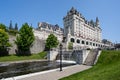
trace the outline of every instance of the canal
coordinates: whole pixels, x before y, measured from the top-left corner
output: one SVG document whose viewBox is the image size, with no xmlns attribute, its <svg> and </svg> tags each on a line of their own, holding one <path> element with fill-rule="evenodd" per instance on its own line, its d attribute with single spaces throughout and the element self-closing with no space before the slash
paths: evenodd
<svg viewBox="0 0 120 80">
<path fill-rule="evenodd" d="M 0 66 L 0 79 L 5 78 L 16 76 L 27 74 L 37 72 L 48 70 L 52 69 L 59 68 L 59 62 L 52 61 L 54 62 L 48 61 L 34 61 L 30 62 L 26 62 L 14 63 L 1 63 Z M 71 65 L 75 65 L 75 63 L 63 63 L 63 67 L 70 66 Z"/>
</svg>

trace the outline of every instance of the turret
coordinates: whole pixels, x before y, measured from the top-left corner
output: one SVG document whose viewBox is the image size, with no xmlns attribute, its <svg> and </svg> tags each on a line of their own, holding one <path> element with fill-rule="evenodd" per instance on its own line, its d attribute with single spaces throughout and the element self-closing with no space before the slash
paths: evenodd
<svg viewBox="0 0 120 80">
<path fill-rule="evenodd" d="M 99 20 L 97 16 L 96 19 L 96 27 L 100 27 Z"/>
<path fill-rule="evenodd" d="M 10 20 L 9 30 L 12 30 L 13 28 L 12 24 L 12 20 Z"/>
<path fill-rule="evenodd" d="M 73 7 L 72 7 L 68 13 L 67 11 L 67 15 L 71 15 L 76 14 L 74 15 L 80 16 L 79 12 Z"/>
</svg>

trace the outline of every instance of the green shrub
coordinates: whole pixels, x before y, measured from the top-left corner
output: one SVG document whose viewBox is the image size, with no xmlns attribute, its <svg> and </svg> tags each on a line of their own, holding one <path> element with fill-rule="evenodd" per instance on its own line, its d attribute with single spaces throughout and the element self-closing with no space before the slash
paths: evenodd
<svg viewBox="0 0 120 80">
<path fill-rule="evenodd" d="M 33 30 L 32 26 L 29 26 L 26 22 L 25 25 L 24 23 L 20 29 L 19 33 L 16 38 L 15 43 L 17 46 L 18 50 L 17 54 L 20 55 L 31 55 L 30 48 L 32 46 L 33 42 L 35 39 L 33 32 Z"/>
<path fill-rule="evenodd" d="M 68 44 L 68 49 L 73 49 L 73 44 L 74 43 L 70 42 Z"/>
<path fill-rule="evenodd" d="M 59 42 L 57 38 L 54 34 L 50 34 L 46 40 L 46 44 L 45 42 L 46 48 L 48 48 L 50 51 L 50 49 L 55 48 L 58 46 Z"/>
<path fill-rule="evenodd" d="M 0 56 L 8 55 L 8 50 L 7 52 L 8 47 L 12 46 L 11 45 L 9 42 L 9 37 L 7 33 L 7 31 L 6 33 L 4 29 L 0 29 Z"/>
</svg>

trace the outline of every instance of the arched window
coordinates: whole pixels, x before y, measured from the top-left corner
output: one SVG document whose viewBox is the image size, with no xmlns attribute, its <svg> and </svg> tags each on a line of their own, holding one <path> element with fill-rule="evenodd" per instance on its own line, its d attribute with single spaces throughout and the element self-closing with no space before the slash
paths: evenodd
<svg viewBox="0 0 120 80">
<path fill-rule="evenodd" d="M 80 41 L 81 40 L 77 39 L 77 43 L 80 43 Z"/>
<path fill-rule="evenodd" d="M 98 46 L 98 44 L 95 45 Z"/>
<path fill-rule="evenodd" d="M 93 46 L 95 46 L 95 43 L 93 43 Z"/>
<path fill-rule="evenodd" d="M 88 45 L 88 42 L 86 42 L 86 45 Z"/>
<path fill-rule="evenodd" d="M 71 38 L 71 42 L 74 42 L 74 38 Z"/>
<path fill-rule="evenodd" d="M 83 42 L 82 40 L 82 44 L 85 44 L 84 40 Z"/>
</svg>

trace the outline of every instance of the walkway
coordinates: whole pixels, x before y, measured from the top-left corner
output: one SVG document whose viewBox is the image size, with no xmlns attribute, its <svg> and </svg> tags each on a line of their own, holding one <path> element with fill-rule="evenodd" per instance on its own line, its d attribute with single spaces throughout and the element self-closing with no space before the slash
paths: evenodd
<svg viewBox="0 0 120 80">
<path fill-rule="evenodd" d="M 60 73 L 59 68 L 57 69 L 46 71 L 35 73 L 25 75 L 12 78 L 13 79 L 8 79 L 11 80 L 57 80 L 64 77 L 68 76 L 81 71 L 91 68 L 91 66 L 79 65 L 76 65 L 72 66 L 63 68 L 63 72 L 62 70 Z M 6 79 L 4 80 L 9 80 L 7 79 Z"/>
</svg>

